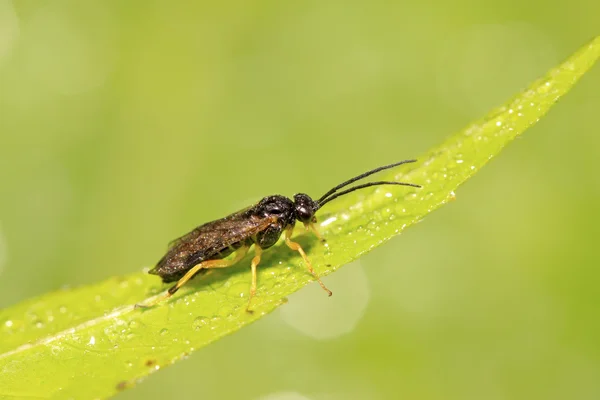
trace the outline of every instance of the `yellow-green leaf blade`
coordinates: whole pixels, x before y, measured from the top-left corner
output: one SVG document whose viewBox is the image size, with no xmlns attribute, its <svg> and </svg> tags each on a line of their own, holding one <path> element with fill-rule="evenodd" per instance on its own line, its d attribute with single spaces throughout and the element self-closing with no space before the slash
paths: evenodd
<svg viewBox="0 0 600 400">
<path fill-rule="evenodd" d="M 264 254 L 259 275 L 259 290 L 253 306 L 255 313 L 249 316 L 245 311 L 250 278 L 247 258 L 237 267 L 219 271 L 184 287 L 168 304 L 142 311 L 132 306 L 162 288 L 157 278 L 140 273 L 76 289 L 48 294 L 0 311 L 0 397 L 67 398 L 92 398 L 105 397 L 136 384 L 137 380 L 248 324 L 282 304 L 286 296 L 312 281 L 298 257 L 283 246 L 278 245 Z M 600 55 L 600 38 L 596 38 L 565 62 L 508 103 L 432 150 L 417 163 L 390 172 L 387 177 L 422 184 L 424 189 L 388 187 L 358 192 L 330 203 L 321 212 L 322 231 L 329 241 L 324 247 L 308 235 L 298 239 L 308 250 L 317 270 L 325 275 L 372 249 L 400 232 L 452 198 L 454 190 L 476 172 L 507 144 L 541 118 L 549 109 L 594 63 Z M 348 167 L 348 174 L 361 172 Z"/>
</svg>

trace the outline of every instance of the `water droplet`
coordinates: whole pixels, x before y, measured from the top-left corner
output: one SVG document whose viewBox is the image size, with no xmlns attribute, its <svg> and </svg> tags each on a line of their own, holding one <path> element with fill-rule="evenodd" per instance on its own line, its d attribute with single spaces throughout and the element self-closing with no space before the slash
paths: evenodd
<svg viewBox="0 0 600 400">
<path fill-rule="evenodd" d="M 168 334 L 168 329 L 164 328 L 160 330 L 159 333 L 162 336 L 166 336 L 164 335 Z"/>
<path fill-rule="evenodd" d="M 287 297 L 284 297 L 280 299 L 277 303 L 278 306 L 282 305 L 287 304 L 289 300 L 288 299 Z"/>
<path fill-rule="evenodd" d="M 13 326 L 13 321 L 9 320 L 8 319 L 5 323 L 5 326 L 10 328 L 11 327 Z"/>
<path fill-rule="evenodd" d="M 219 309 L 219 315 L 223 316 L 223 317 L 227 318 L 233 315 L 234 312 L 234 308 L 230 306 L 224 306 L 220 308 Z"/>
<path fill-rule="evenodd" d="M 337 220 L 337 217 L 334 216 L 327 219 L 320 224 L 321 227 L 324 227 L 328 225 Z"/>
<path fill-rule="evenodd" d="M 227 288 L 227 291 L 228 295 L 237 298 L 244 297 L 246 292 L 248 292 L 249 288 L 248 282 L 244 282 L 240 281 L 232 284 Z"/>
<path fill-rule="evenodd" d="M 193 327 L 195 330 L 199 330 L 205 326 L 209 324 L 209 319 L 205 317 L 197 317 L 193 322 Z"/>
<path fill-rule="evenodd" d="M 41 320 L 37 320 L 37 322 L 36 320 L 34 324 L 35 326 L 35 327 L 39 329 L 44 327 L 44 325 L 42 321 Z"/>
<path fill-rule="evenodd" d="M 138 324 L 137 320 L 133 320 L 131 321 L 130 321 L 129 325 L 128 325 L 130 329 L 134 329 L 138 327 L 139 326 L 139 322 Z"/>
</svg>

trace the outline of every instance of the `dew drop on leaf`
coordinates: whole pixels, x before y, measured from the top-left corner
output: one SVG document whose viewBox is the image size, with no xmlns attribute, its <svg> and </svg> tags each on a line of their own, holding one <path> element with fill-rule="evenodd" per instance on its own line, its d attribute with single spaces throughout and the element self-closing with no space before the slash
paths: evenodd
<svg viewBox="0 0 600 400">
<path fill-rule="evenodd" d="M 198 317 L 196 318 L 195 318 L 192 325 L 193 325 L 194 330 L 199 330 L 205 326 L 208 325 L 209 321 L 209 319 L 205 317 Z"/>
</svg>

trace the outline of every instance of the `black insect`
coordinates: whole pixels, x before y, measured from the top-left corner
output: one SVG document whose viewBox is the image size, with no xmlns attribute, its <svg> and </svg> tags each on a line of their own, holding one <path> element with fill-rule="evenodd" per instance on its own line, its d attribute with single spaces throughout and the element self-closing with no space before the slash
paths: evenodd
<svg viewBox="0 0 600 400">
<path fill-rule="evenodd" d="M 309 271 L 328 294 L 333 294 L 322 282 L 301 246 L 291 239 L 296 220 L 302 222 L 307 229 L 311 229 L 318 238 L 323 240 L 317 230 L 315 213 L 328 202 L 359 189 L 377 185 L 397 185 L 421 187 L 415 184 L 390 181 L 378 181 L 361 184 L 339 192 L 338 190 L 356 181 L 381 171 L 403 164 L 415 162 L 417 160 L 406 160 L 376 168 L 359 175 L 338 185 L 327 192 L 316 201 L 306 194 L 301 193 L 294 195 L 293 200 L 281 195 L 267 196 L 254 205 L 220 219 L 201 225 L 185 235 L 171 242 L 168 251 L 149 273 L 160 276 L 165 283 L 177 281 L 158 302 L 173 295 L 182 286 L 202 270 L 229 267 L 241 260 L 254 244 L 254 256 L 251 262 L 252 280 L 247 310 L 250 311 L 250 303 L 257 290 L 257 267 L 260 261 L 262 251 L 274 245 L 283 233 L 286 245 L 293 250 L 299 252 Z M 230 259 L 224 259 L 235 251 L 235 256 Z"/>
</svg>

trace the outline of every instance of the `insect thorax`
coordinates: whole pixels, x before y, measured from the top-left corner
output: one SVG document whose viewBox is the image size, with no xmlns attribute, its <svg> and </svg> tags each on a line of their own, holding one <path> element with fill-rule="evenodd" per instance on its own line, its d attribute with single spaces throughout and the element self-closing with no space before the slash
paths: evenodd
<svg viewBox="0 0 600 400">
<path fill-rule="evenodd" d="M 269 218 L 274 220 L 267 228 L 256 234 L 255 242 L 259 246 L 264 249 L 271 247 L 276 243 L 283 232 L 286 228 L 295 224 L 294 202 L 290 199 L 284 196 L 278 195 L 274 195 L 263 198 L 255 207 L 255 215 L 261 218 Z"/>
<path fill-rule="evenodd" d="M 256 244 L 260 246 L 263 250 L 273 246 L 279 239 L 284 230 L 288 226 L 284 226 L 282 222 L 280 221 L 270 225 L 264 230 L 260 232 L 256 235 Z"/>
</svg>

